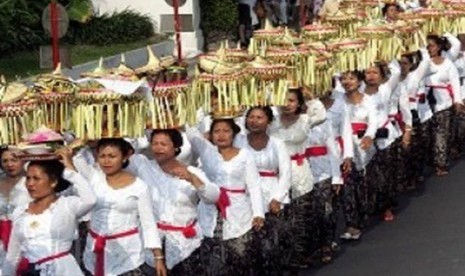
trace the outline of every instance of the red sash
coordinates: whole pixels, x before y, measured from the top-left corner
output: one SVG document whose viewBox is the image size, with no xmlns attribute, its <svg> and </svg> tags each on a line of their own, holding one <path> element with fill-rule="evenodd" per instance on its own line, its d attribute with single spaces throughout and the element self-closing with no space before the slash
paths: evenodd
<svg viewBox="0 0 465 276">
<path fill-rule="evenodd" d="M 182 232 L 183 235 L 187 238 L 192 238 L 196 236 L 197 234 L 195 227 L 196 221 L 195 219 L 194 221 L 189 224 L 186 226 L 176 226 L 168 224 L 161 223 L 157 223 L 158 228 L 165 231 L 177 231 Z"/>
<path fill-rule="evenodd" d="M 351 127 L 352 127 L 353 134 L 357 135 L 359 131 L 366 131 L 368 127 L 369 126 L 365 123 L 351 123 Z"/>
<path fill-rule="evenodd" d="M 306 157 L 305 153 L 303 154 L 302 154 L 296 153 L 298 154 L 295 154 L 291 156 L 291 160 L 296 161 L 298 166 L 302 166 L 304 161 Z"/>
<path fill-rule="evenodd" d="M 400 127 L 402 131 L 404 131 L 405 123 L 404 123 L 402 114 L 400 112 L 398 113 L 393 115 L 389 115 L 389 119 L 390 118 L 396 121 L 399 126 Z"/>
<path fill-rule="evenodd" d="M 57 259 L 61 258 L 68 255 L 69 253 L 69 251 L 65 251 L 60 253 L 43 258 L 32 264 L 38 265 Z M 17 275 L 21 275 L 23 273 L 27 272 L 28 268 L 29 270 L 30 263 L 28 259 L 24 258 L 23 257 L 20 261 L 20 262 L 17 269 Z"/>
<path fill-rule="evenodd" d="M 224 220 L 227 217 L 226 210 L 231 204 L 228 193 L 246 193 L 246 189 L 230 189 L 222 187 L 220 187 L 220 195 L 218 200 L 216 203 L 216 205 L 219 210 L 221 216 Z"/>
<path fill-rule="evenodd" d="M 306 149 L 305 153 L 306 157 L 313 157 L 324 156 L 328 154 L 328 151 L 326 146 L 313 146 L 315 147 L 310 147 Z"/>
<path fill-rule="evenodd" d="M 343 156 L 344 152 L 344 142 L 342 137 L 341 136 L 337 136 L 339 137 L 336 137 L 336 141 L 339 145 L 341 149 L 341 156 Z"/>
<path fill-rule="evenodd" d="M 423 94 L 417 94 L 417 97 L 409 97 L 409 102 L 414 103 L 416 103 L 418 98 L 419 103 L 420 102 L 425 102 L 426 100 L 426 94 L 422 93 Z"/>
<path fill-rule="evenodd" d="M 0 240 L 2 241 L 3 245 L 5 251 L 7 251 L 12 228 L 12 222 L 9 220 L 0 220 Z"/>
<path fill-rule="evenodd" d="M 447 84 L 449 85 L 428 85 L 426 86 L 435 89 L 442 89 L 444 91 L 448 92 L 453 102 L 454 98 L 454 96 L 453 89 L 451 84 Z"/>
<path fill-rule="evenodd" d="M 111 240 L 129 236 L 136 234 L 140 231 L 136 228 L 123 232 L 107 236 L 103 236 L 95 232 L 91 229 L 88 230 L 90 234 L 95 240 L 94 250 L 93 251 L 96 255 L 96 262 L 94 272 L 95 276 L 105 276 L 104 267 L 104 259 L 106 243 L 107 240 Z"/>
<path fill-rule="evenodd" d="M 271 171 L 260 171 L 259 174 L 262 177 L 278 177 L 278 173 Z"/>
</svg>

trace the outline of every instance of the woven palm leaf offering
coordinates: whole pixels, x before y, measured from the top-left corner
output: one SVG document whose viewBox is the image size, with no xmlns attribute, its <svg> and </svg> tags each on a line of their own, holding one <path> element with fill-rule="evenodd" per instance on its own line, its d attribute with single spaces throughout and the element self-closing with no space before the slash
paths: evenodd
<svg viewBox="0 0 465 276">
<path fill-rule="evenodd" d="M 443 23 L 450 27 L 448 28 L 449 32 L 455 35 L 465 32 L 465 10 L 461 9 L 454 10 L 450 9 L 451 10 L 445 10 L 444 13 L 445 19 L 445 23 Z M 452 8 L 456 8 L 454 7 L 449 7 Z"/>
<path fill-rule="evenodd" d="M 336 37 L 338 34 L 338 27 L 330 25 L 331 24 L 323 24 L 319 22 L 316 22 L 316 23 L 309 25 L 304 26 L 302 31 L 303 35 L 304 38 L 309 42 L 325 40 Z"/>
<path fill-rule="evenodd" d="M 317 97 L 323 96 L 324 92 L 332 88 L 332 77 L 336 69 L 334 59 L 335 61 L 334 55 L 328 52 L 320 55 L 316 58 L 315 68 L 313 76 L 314 79 L 309 82 L 304 82 L 304 84 L 312 89 Z"/>
<path fill-rule="evenodd" d="M 447 18 L 445 17 L 443 8 L 435 8 L 431 7 L 429 8 L 422 8 L 415 12 L 417 12 L 424 20 L 425 18 L 425 24 L 423 24 L 423 32 L 426 33 L 444 33 L 448 31 L 449 31 L 449 26 L 447 26 Z"/>
<path fill-rule="evenodd" d="M 449 10 L 458 10 L 465 11 L 465 0 L 441 0 L 441 1 L 448 9 Z"/>
<path fill-rule="evenodd" d="M 135 73 L 140 77 L 153 75 L 157 75 L 171 66 L 175 63 L 175 61 L 174 57 L 170 56 L 160 58 L 156 57 L 152 50 L 151 46 L 147 46 L 148 63 L 143 66 L 135 69 Z"/>
<path fill-rule="evenodd" d="M 372 64 L 372 62 L 382 60 L 391 60 L 394 58 L 400 57 L 400 55 L 402 48 L 402 41 L 398 37 L 394 36 L 394 32 L 393 28 L 382 21 L 373 21 L 357 29 L 357 34 L 368 41 L 366 56 L 365 56 L 367 64 Z"/>
<path fill-rule="evenodd" d="M 334 55 L 335 69 L 340 72 L 350 71 L 355 70 L 361 70 L 367 68 L 370 63 L 371 62 L 366 60 L 367 40 L 360 38 L 343 38 L 345 39 L 340 39 L 328 41 L 328 47 Z"/>
<path fill-rule="evenodd" d="M 148 88 L 144 79 L 139 80 L 133 70 L 121 63 L 120 67 L 110 70 L 106 70 L 102 68 L 98 68 L 92 72 L 83 74 L 89 76 L 94 75 L 99 71 L 98 78 L 86 78 L 78 81 L 78 91 L 73 112 L 72 121 L 72 128 L 77 137 L 92 140 L 104 138 L 129 137 L 142 137 L 144 133 L 146 114 L 146 106 L 145 97 L 148 91 Z M 102 74 L 100 72 L 107 72 Z"/>
<path fill-rule="evenodd" d="M 47 74 L 39 75 L 32 87 L 35 96 L 39 101 L 40 107 L 43 111 L 44 121 L 47 127 L 56 131 L 63 131 L 69 129 L 69 119 L 71 115 L 71 103 L 73 100 L 77 90 L 77 86 L 73 80 L 63 74 L 61 68 L 61 64 L 58 65 L 54 72 Z"/>
<path fill-rule="evenodd" d="M 272 39 L 271 41 L 271 45 L 275 45 L 283 47 L 292 47 L 299 44 L 303 43 L 303 41 L 299 34 L 294 31 L 289 29 L 290 28 L 285 27 L 284 30 L 284 35 L 281 37 Z"/>
<path fill-rule="evenodd" d="M 39 104 L 27 86 L 18 82 L 6 82 L 4 77 L 0 76 L 0 144 L 14 145 L 20 142 L 22 136 L 27 134 L 31 130 L 41 125 L 43 121 L 42 111 L 38 108 Z"/>
<path fill-rule="evenodd" d="M 243 101 L 240 97 L 246 97 L 248 84 L 247 79 L 250 77 L 245 74 L 244 67 L 245 63 L 233 63 L 227 61 L 227 53 L 226 48 L 220 46 L 220 49 L 214 54 L 200 56 L 199 61 L 199 67 L 202 72 L 197 72 L 195 80 L 193 84 L 193 92 L 197 106 L 201 107 L 207 112 L 220 112 L 224 116 L 231 116 L 241 110 Z M 213 105 L 218 108 L 212 108 Z"/>
<path fill-rule="evenodd" d="M 179 128 L 187 123 L 192 124 L 197 121 L 196 113 L 197 109 L 197 106 L 194 93 L 192 91 L 192 83 L 187 80 L 180 80 L 176 81 L 159 83 L 152 89 L 152 96 L 148 103 L 149 118 L 147 121 L 147 128 L 154 129 L 166 129 Z"/>
<path fill-rule="evenodd" d="M 287 79 L 289 70 L 285 64 L 278 64 L 269 62 L 262 56 L 257 56 L 254 61 L 249 63 L 247 69 L 247 73 L 251 75 L 249 89 L 246 91 L 247 95 L 245 104 L 248 106 L 259 105 L 283 105 L 285 102 L 287 87 Z"/>
<path fill-rule="evenodd" d="M 222 51 L 224 52 L 224 57 L 227 62 L 236 63 L 240 63 L 249 61 L 253 59 L 253 55 L 250 54 L 248 50 L 244 50 L 240 48 L 240 44 L 239 42 L 236 48 L 229 48 L 229 44 L 227 40 L 225 41 L 224 41 L 220 44 L 220 48 L 214 53 L 212 54 L 221 55 L 219 52 Z"/>
<path fill-rule="evenodd" d="M 270 47 L 265 51 L 266 60 L 271 63 L 278 64 L 284 64 L 288 67 L 287 77 L 288 81 L 295 84 L 296 86 L 300 86 L 308 73 L 312 73 L 314 69 L 315 59 L 312 49 L 303 44 L 298 47 L 292 48 L 282 48 Z"/>
<path fill-rule="evenodd" d="M 255 30 L 253 34 L 253 40 L 251 40 L 250 44 L 254 43 L 253 44 L 251 48 L 255 51 L 251 54 L 257 55 L 262 48 L 267 46 L 267 45 L 271 44 L 271 41 L 278 40 L 282 37 L 283 37 L 285 33 L 284 28 L 279 28 L 281 27 L 275 28 L 269 20 L 270 19 L 266 19 L 265 23 L 265 27 L 263 29 Z"/>
<path fill-rule="evenodd" d="M 326 22 L 334 26 L 337 26 L 339 30 L 338 37 L 342 38 L 345 37 L 350 37 L 354 36 L 354 26 L 358 21 L 358 19 L 356 13 L 351 9 L 344 11 L 343 10 L 339 10 L 335 13 L 326 17 L 325 18 L 324 22 Z"/>
<path fill-rule="evenodd" d="M 426 41 L 420 27 L 415 24 L 401 20 L 397 20 L 392 26 L 394 30 L 395 34 L 402 42 L 403 47 L 403 52 L 413 52 L 418 50 L 421 48 L 426 46 Z"/>
</svg>

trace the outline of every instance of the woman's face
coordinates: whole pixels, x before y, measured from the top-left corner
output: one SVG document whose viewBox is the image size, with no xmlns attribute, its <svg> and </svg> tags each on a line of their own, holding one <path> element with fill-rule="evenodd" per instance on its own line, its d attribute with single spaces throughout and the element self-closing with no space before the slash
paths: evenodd
<svg viewBox="0 0 465 276">
<path fill-rule="evenodd" d="M 440 46 L 434 41 L 436 40 L 429 39 L 427 43 L 427 49 L 430 56 L 431 57 L 435 57 L 440 55 Z"/>
<path fill-rule="evenodd" d="M 104 146 L 98 149 L 97 159 L 99 165 L 103 172 L 107 175 L 113 175 L 121 171 L 123 166 L 124 162 L 127 161 L 127 157 L 123 155 L 122 151 L 117 147 L 108 145 L 109 146 Z"/>
<path fill-rule="evenodd" d="M 246 119 L 246 123 L 247 129 L 251 132 L 266 132 L 268 124 L 269 124 L 269 120 L 264 111 L 258 108 L 256 108 L 251 111 Z"/>
<path fill-rule="evenodd" d="M 34 199 L 38 199 L 43 198 L 50 195 L 54 193 L 54 189 L 53 186 L 58 184 L 50 178 L 45 172 L 41 166 L 33 165 L 28 167 L 26 174 L 26 187 L 28 191 L 31 198 Z"/>
<path fill-rule="evenodd" d="M 398 14 L 398 10 L 396 6 L 390 5 L 386 11 L 386 19 L 389 21 L 393 21 L 397 20 Z"/>
<path fill-rule="evenodd" d="M 1 156 L 1 166 L 9 178 L 10 177 L 16 177 L 20 175 L 23 171 L 24 162 L 19 159 L 15 156 L 13 151 L 9 150 L 6 150 Z"/>
<path fill-rule="evenodd" d="M 296 114 L 298 109 L 299 109 L 299 104 L 297 94 L 293 92 L 288 92 L 287 95 L 287 100 L 286 105 L 282 107 L 282 112 L 285 114 Z"/>
<path fill-rule="evenodd" d="M 341 80 L 341 84 L 346 92 L 353 92 L 358 90 L 359 89 L 360 83 L 359 79 L 354 74 L 350 73 L 345 73 L 344 75 L 343 73 Z"/>
<path fill-rule="evenodd" d="M 155 135 L 154 135 L 151 142 L 151 149 L 155 160 L 159 163 L 163 163 L 176 157 L 176 153 L 174 145 L 174 144 L 171 139 L 170 136 L 164 133 L 159 133 Z"/>
<path fill-rule="evenodd" d="M 407 75 L 411 70 L 413 64 L 410 61 L 407 57 L 402 57 L 400 61 L 401 73 L 403 75 Z"/>
<path fill-rule="evenodd" d="M 211 131 L 211 135 L 212 143 L 221 148 L 231 147 L 233 143 L 234 135 L 233 129 L 232 129 L 228 123 L 224 122 L 219 122 L 217 123 L 216 123 Z"/>
<path fill-rule="evenodd" d="M 377 85 L 381 84 L 382 80 L 382 78 L 380 70 L 378 66 L 372 66 L 365 71 L 365 79 L 367 84 L 372 85 Z"/>
</svg>

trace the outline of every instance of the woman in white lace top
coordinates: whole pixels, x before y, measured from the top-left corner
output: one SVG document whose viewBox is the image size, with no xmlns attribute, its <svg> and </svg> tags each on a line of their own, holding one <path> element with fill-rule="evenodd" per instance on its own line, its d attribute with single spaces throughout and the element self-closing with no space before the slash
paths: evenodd
<svg viewBox="0 0 465 276">
<path fill-rule="evenodd" d="M 45 161 L 33 161 L 28 164 L 26 186 L 33 201 L 17 208 L 13 215 L 13 229 L 8 252 L 2 270 L 2 275 L 15 275 L 19 265 L 19 275 L 84 275 L 76 261 L 70 253 L 71 246 L 76 232 L 78 219 L 89 211 L 95 204 L 96 198 L 87 181 L 79 174 L 75 170 L 71 160 L 71 151 L 64 149 L 58 152 L 63 164 L 57 160 Z M 72 191 L 70 196 L 61 196 L 57 194 L 69 187 Z"/>
<path fill-rule="evenodd" d="M 180 152 L 184 142 L 183 136 L 178 130 L 172 129 L 165 130 L 154 130 L 151 135 L 151 146 L 154 162 L 146 160 L 142 162 L 132 159 L 139 170 L 152 171 L 152 177 L 145 180 L 151 182 L 154 211 L 164 248 L 166 263 L 171 275 L 205 275 L 205 269 L 201 262 L 200 255 L 200 248 L 203 236 L 199 223 L 197 207 L 200 201 L 214 206 L 219 196 L 219 190 L 218 186 L 210 182 L 204 173 L 196 167 L 184 165 L 181 161 L 177 160 L 177 156 Z M 153 266 L 153 257 L 149 253 L 147 262 Z M 139 159 L 144 157 L 138 155 Z"/>
<path fill-rule="evenodd" d="M 97 155 L 98 169 L 93 166 L 84 166 L 85 162 L 76 162 L 77 155 L 74 162 L 83 166 L 77 170 L 88 179 L 97 197 L 97 202 L 91 213 L 89 228 L 83 259 L 86 269 L 96 276 L 131 275 L 140 275 L 142 267 L 145 262 L 144 249 L 150 249 L 156 260 L 157 272 L 161 275 L 166 275 L 166 270 L 162 253 L 162 247 L 152 210 L 152 202 L 148 185 L 141 179 L 123 170 L 128 164 L 129 155 L 132 150 L 130 145 L 122 139 L 108 139 L 99 140 L 97 147 Z"/>
<path fill-rule="evenodd" d="M 26 180 L 24 166 L 24 162 L 15 155 L 15 150 L 11 150 L 6 147 L 0 150 L 0 168 L 6 173 L 0 180 L 0 240 L 2 244 L 0 246 L 0 265 L 2 264 L 7 250 L 12 224 L 11 217 L 16 207 L 23 205 L 31 201 L 31 199 L 26 188 Z"/>
<path fill-rule="evenodd" d="M 259 174 L 255 162 L 247 149 L 240 149 L 233 146 L 234 137 L 239 133 L 240 129 L 235 123 L 233 119 L 214 119 L 210 128 L 210 134 L 211 144 L 197 129 L 189 128 L 187 134 L 194 150 L 200 157 L 202 168 L 213 182 L 219 186 L 220 196 L 215 208 L 201 202 L 202 228 L 206 237 L 202 250 L 208 257 L 205 265 L 208 275 L 244 275 L 252 270 L 255 254 L 252 244 L 252 228 L 259 230 L 264 226 L 264 218 L 263 203 L 259 180 Z"/>
</svg>

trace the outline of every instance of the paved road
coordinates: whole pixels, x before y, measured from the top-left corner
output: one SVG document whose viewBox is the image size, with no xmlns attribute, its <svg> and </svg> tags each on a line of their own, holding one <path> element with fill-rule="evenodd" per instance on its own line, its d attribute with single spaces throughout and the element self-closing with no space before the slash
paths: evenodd
<svg viewBox="0 0 465 276">
<path fill-rule="evenodd" d="M 333 276 L 395 276 L 465 276 L 465 160 L 461 160 L 455 164 L 449 175 L 443 178 L 431 177 L 426 181 L 423 191 L 415 196 L 402 198 L 399 212 L 394 222 L 387 223 L 383 222 L 368 230 L 362 237 L 360 242 L 343 246 L 343 252 L 330 265 L 317 269 L 312 269 L 301 274 L 304 275 Z"/>
</svg>

